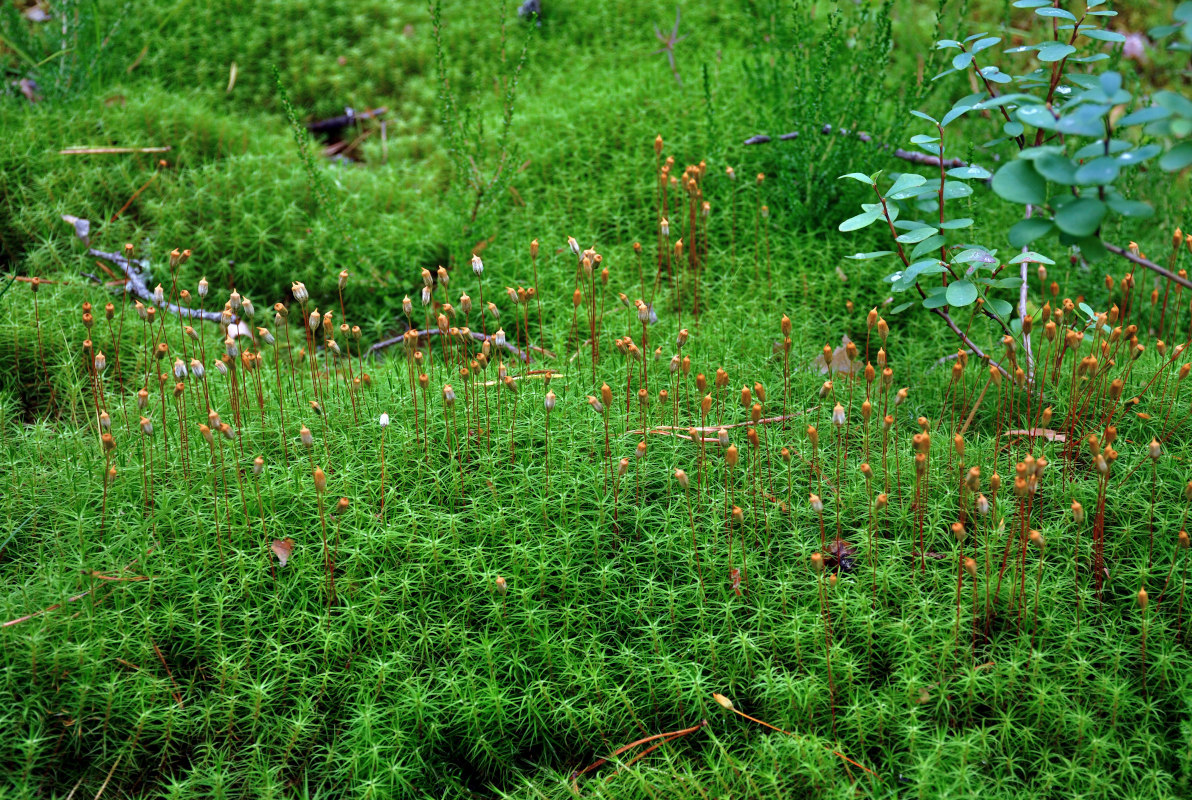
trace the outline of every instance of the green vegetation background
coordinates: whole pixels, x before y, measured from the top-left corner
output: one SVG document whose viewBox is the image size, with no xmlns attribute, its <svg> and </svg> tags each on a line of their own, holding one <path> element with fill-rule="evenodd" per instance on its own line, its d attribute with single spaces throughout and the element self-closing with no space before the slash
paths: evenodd
<svg viewBox="0 0 1192 800">
<path fill-rule="evenodd" d="M 568 234 L 605 252 L 613 288 L 635 296 L 631 242 L 653 236 L 651 141 L 659 133 L 679 165 L 708 160 L 714 214 L 728 214 L 727 164 L 747 183 L 764 171 L 776 291 L 769 300 L 753 277 L 752 194 L 742 189 L 736 261 L 719 226 L 696 369 L 781 385 L 769 352 L 783 311 L 794 319 L 800 364 L 845 332 L 863 337 L 860 312 L 883 299 L 880 267 L 840 257 L 873 246 L 834 231 L 862 194 L 835 177 L 850 170 L 895 169 L 872 144 L 815 133 L 821 125 L 870 131 L 878 141 L 902 142 L 909 107 L 944 108 L 955 89 L 932 90 L 934 37 L 1014 25 L 1009 3 L 873 3 L 710 3 L 683 7 L 673 75 L 653 28 L 669 33 L 676 10 L 667 2 L 547 2 L 539 29 L 517 21 L 512 4 L 449 2 L 443 10 L 441 53 L 456 115 L 445 114 L 430 12 L 418 4 L 379 2 L 157 2 L 71 4 L 78 44 L 43 83 L 41 102 L 0 97 L 0 269 L 70 283 L 42 293 L 42 327 L 62 420 L 35 420 L 48 389 L 12 356 L 29 343 L 34 312 L 22 285 L 0 300 L 0 387 L 7 477 L 0 504 L 0 616 L 10 620 L 82 590 L 81 569 L 116 569 L 145 548 L 145 528 L 131 520 L 101 547 L 80 543 L 96 528 L 101 466 L 86 428 L 87 386 L 78 369 L 78 305 L 105 299 L 79 277 L 97 269 L 60 215 L 93 219 L 93 245 L 112 251 L 131 241 L 159 265 L 174 246 L 194 249 L 179 284 L 210 278 L 216 297 L 233 284 L 265 309 L 300 279 L 328 305 L 339 268 L 349 268 L 348 315 L 371 341 L 398 330 L 401 298 L 417 289 L 419 268 L 461 263 L 483 241 L 488 287 L 529 283 L 528 241 L 539 238 L 549 342 L 562 342 L 570 316 Z M 747 609 L 724 597 L 701 604 L 673 575 L 687 570 L 685 510 L 663 501 L 668 471 L 662 462 L 630 516 L 643 537 L 621 560 L 588 557 L 609 526 L 591 446 L 595 423 L 575 410 L 557 445 L 560 498 L 531 491 L 539 467 L 504 475 L 495 497 L 452 513 L 417 475 L 409 431 L 390 439 L 401 522 L 383 527 L 360 496 L 344 544 L 352 589 L 328 626 L 316 557 L 274 587 L 250 545 L 221 570 L 209 531 L 195 521 L 204 497 L 182 487 L 162 490 L 158 506 L 175 511 L 148 582 L 95 607 L 3 631 L 0 781 L 9 797 L 65 796 L 77 780 L 92 797 L 111 770 L 111 796 L 242 797 L 565 796 L 568 773 L 636 737 L 711 718 L 712 729 L 604 781 L 604 773 L 583 783 L 585 793 L 610 797 L 854 795 L 830 752 L 815 584 L 804 569 L 777 569 L 802 550 L 776 551 L 773 589 Z M 846 752 L 885 769 L 882 784 L 858 784 L 874 796 L 1186 796 L 1192 759 L 1188 652 L 1170 636 L 1156 635 L 1151 664 L 1159 690 L 1144 700 L 1133 677 L 1137 627 L 1129 608 L 1074 630 L 1067 598 L 1072 571 L 1059 568 L 1043 587 L 1043 656 L 1007 644 L 992 675 L 973 668 L 937 692 L 937 659 L 952 622 L 948 561 L 919 583 L 891 570 L 893 607 L 876 616 L 862 591 L 836 611 L 848 624 L 836 669 L 851 686 L 838 722 Z M 319 208 L 274 85 L 274 65 L 302 121 L 386 105 L 388 126 L 362 143 L 363 162 L 319 164 L 331 204 Z M 914 381 L 913 413 L 936 415 L 947 371 L 926 369 L 950 348 L 931 319 L 898 323 L 899 382 Z M 1159 251 L 1186 208 L 1187 181 L 1139 186 L 1158 211 L 1147 225 L 1105 233 Z M 270 476 L 271 529 L 313 541 L 314 502 L 302 479 Z M 375 481 L 375 430 L 330 431 L 329 451 L 356 454 L 338 480 Z M 165 146 L 167 165 L 117 221 L 107 223 L 158 170 L 155 155 L 61 156 L 64 146 Z M 730 693 L 745 710 L 809 738 L 770 736 L 718 714 L 710 692 Z M 1127 488 L 1117 507 L 1126 548 L 1146 512 L 1145 488 Z M 502 179 L 472 219 L 475 195 L 463 178 L 469 156 L 487 177 L 503 162 Z M 524 41 L 527 47 L 505 153 L 500 150 L 503 102 Z M 1101 275 L 1072 272 L 1063 290 L 1095 297 Z M 172 665 L 188 702 L 176 705 L 150 640 Z M 747 135 L 800 130 L 798 141 L 743 148 Z M 981 231 L 1005 230 L 1013 210 L 990 211 L 974 213 Z M 1156 11 L 1122 6 L 1124 29 L 1147 27 Z M 864 652 L 868 634 L 886 678 L 872 683 Z M 498 571 L 511 577 L 507 608 L 488 588 Z M 795 393 L 810 403 L 820 378 L 802 374 Z M 130 483 L 123 513 L 137 515 L 139 495 Z M 554 519 L 549 540 L 539 522 L 549 505 Z M 1167 80 L 1158 69 L 1133 75 L 1144 82 Z M 1185 478 L 1174 463 L 1166 482 L 1177 488 Z M 34 40 L 56 50 L 54 31 Z M 402 379 L 378 365 L 378 381 Z"/>
</svg>

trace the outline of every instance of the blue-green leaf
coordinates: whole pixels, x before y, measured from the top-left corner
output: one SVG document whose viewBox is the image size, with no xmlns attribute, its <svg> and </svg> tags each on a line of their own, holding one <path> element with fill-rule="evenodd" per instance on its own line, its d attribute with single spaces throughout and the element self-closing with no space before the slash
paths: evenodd
<svg viewBox="0 0 1192 800">
<path fill-rule="evenodd" d="M 952 67 L 958 71 L 966 69 L 971 63 L 973 59 L 973 54 L 969 52 L 962 52 L 953 57 L 952 62 Z"/>
<path fill-rule="evenodd" d="M 1046 182 L 1035 170 L 1030 161 L 1016 160 L 1001 167 L 992 178 L 991 187 L 997 195 L 1008 201 L 1023 204 L 1040 204 L 1046 200 Z"/>
<path fill-rule="evenodd" d="M 965 106 L 957 106 L 950 110 L 943 118 L 941 122 L 941 126 L 946 126 L 951 122 L 958 118 L 971 109 L 971 106 L 963 105 Z"/>
<path fill-rule="evenodd" d="M 1076 182 L 1080 185 L 1103 185 L 1112 183 L 1118 176 L 1121 167 L 1118 159 L 1110 156 L 1103 156 L 1092 160 L 1078 168 L 1075 173 Z"/>
<path fill-rule="evenodd" d="M 837 228 L 842 232 L 848 232 L 864 228 L 870 225 L 880 217 L 880 213 L 868 211 L 850 218 L 841 223 Z"/>
<path fill-rule="evenodd" d="M 1015 256 L 1015 257 L 1009 260 L 1008 264 L 1015 265 L 1025 262 L 1034 263 L 1039 263 L 1047 265 L 1052 265 L 1056 264 L 1053 260 L 1036 252 L 1028 250 Z"/>
<path fill-rule="evenodd" d="M 996 108 L 1009 104 L 1032 104 L 1041 105 L 1041 101 L 1032 95 L 1020 93 L 1014 93 L 997 96 L 996 98 L 991 98 L 975 105 L 973 109 L 980 110 L 984 110 Z"/>
<path fill-rule="evenodd" d="M 885 250 L 881 251 L 877 251 L 864 253 L 857 253 L 852 255 L 846 256 L 846 258 L 856 260 L 865 260 L 874 259 L 893 254 L 896 251 Z"/>
<path fill-rule="evenodd" d="M 986 308 L 988 308 L 997 316 L 1003 320 L 1009 318 L 1013 311 L 1013 306 L 1008 302 L 999 298 L 992 298 L 987 296 L 986 301 Z"/>
<path fill-rule="evenodd" d="M 1084 160 L 1107 154 L 1111 155 L 1129 150 L 1133 147 L 1132 143 L 1118 139 L 1110 139 L 1107 147 L 1105 139 L 1100 139 L 1082 147 L 1072 155 L 1076 160 Z"/>
<path fill-rule="evenodd" d="M 1135 150 L 1123 153 L 1117 156 L 1117 160 L 1124 166 L 1130 166 L 1141 163 L 1154 157 L 1162 152 L 1162 147 L 1156 143 L 1150 145 L 1146 145 Z"/>
<path fill-rule="evenodd" d="M 1174 147 L 1162 156 L 1158 162 L 1161 169 L 1170 172 L 1178 171 L 1192 164 L 1192 141 L 1185 141 Z"/>
<path fill-rule="evenodd" d="M 996 257 L 986 249 L 981 247 L 973 247 L 965 250 L 951 258 L 952 264 L 977 263 L 996 263 Z"/>
<path fill-rule="evenodd" d="M 1018 289 L 1022 283 L 1021 277 L 1017 275 L 1013 275 L 1003 278 L 990 281 L 988 284 L 995 288 L 1008 289 Z"/>
<path fill-rule="evenodd" d="M 936 235 L 924 240 L 915 246 L 910 255 L 911 258 L 917 258 L 938 249 L 945 244 L 945 238 L 941 235 Z"/>
<path fill-rule="evenodd" d="M 1081 28 L 1079 34 L 1095 40 L 1118 43 L 1125 42 L 1125 37 L 1123 34 L 1113 31 L 1097 28 Z"/>
<path fill-rule="evenodd" d="M 1028 147 L 1020 151 L 1018 158 L 1026 160 L 1036 160 L 1046 155 L 1062 154 L 1063 150 L 1061 147 L 1052 145 L 1042 145 L 1038 146 Z"/>
<path fill-rule="evenodd" d="M 1054 228 L 1051 220 L 1039 217 L 1024 219 L 1014 224 L 1008 231 L 1008 237 L 1012 246 L 1016 248 L 1026 247 L 1032 242 L 1050 232 Z"/>
<path fill-rule="evenodd" d="M 1147 218 L 1153 215 L 1154 211 L 1153 207 L 1146 203 L 1141 201 L 1129 200 L 1119 197 L 1111 197 L 1106 202 L 1110 209 L 1119 215 L 1130 218 Z"/>
<path fill-rule="evenodd" d="M 1065 185 L 1075 185 L 1077 181 L 1076 177 L 1077 165 L 1069 159 L 1057 154 L 1045 154 L 1034 160 L 1035 169 L 1047 180 Z"/>
<path fill-rule="evenodd" d="M 920 242 L 937 233 L 937 229 L 929 226 L 922 226 L 897 237 L 896 242 L 907 244 L 914 244 Z"/>
<path fill-rule="evenodd" d="M 1100 262 L 1104 260 L 1109 256 L 1109 252 L 1099 238 L 1095 236 L 1090 236 L 1077 240 L 1076 243 L 1080 248 L 1083 259 L 1091 264 Z"/>
<path fill-rule="evenodd" d="M 944 230 L 956 230 L 973 226 L 974 220 L 970 218 L 960 218 L 958 219 L 948 220 L 940 224 L 940 228 Z"/>
<path fill-rule="evenodd" d="M 1154 93 L 1153 99 L 1161 106 L 1168 109 L 1173 113 L 1186 118 L 1192 118 L 1192 100 L 1178 93 L 1168 90 L 1165 90 Z M 1192 23 L 1190 23 L 1187 29 L 1192 31 Z"/>
<path fill-rule="evenodd" d="M 912 115 L 930 122 L 935 125 L 939 125 L 938 121 L 932 117 L 921 111 L 912 109 L 909 113 Z"/>
<path fill-rule="evenodd" d="M 1037 58 L 1044 63 L 1050 63 L 1059 61 L 1076 52 L 1076 48 L 1065 43 L 1055 42 L 1049 42 L 1040 47 L 1037 54 Z"/>
<path fill-rule="evenodd" d="M 972 196 L 974 190 L 967 184 L 954 181 L 945 181 L 943 197 L 944 201 Z"/>
<path fill-rule="evenodd" d="M 1072 13 L 1062 9 L 1051 7 L 1042 7 L 1035 9 L 1035 14 L 1042 17 L 1051 18 L 1058 18 L 1067 20 L 1073 22 L 1077 22 L 1076 18 Z"/>
<path fill-rule="evenodd" d="M 1073 236 L 1082 237 L 1088 237 L 1095 233 L 1099 227 L 1107 211 L 1105 204 L 1098 199 L 1082 197 L 1072 200 L 1056 211 L 1055 218 L 1055 223 L 1062 231 Z"/>
<path fill-rule="evenodd" d="M 947 171 L 947 176 L 964 180 L 970 180 L 974 179 L 985 180 L 991 178 L 991 173 L 983 167 L 971 165 L 970 166 L 953 168 Z"/>
<path fill-rule="evenodd" d="M 947 271 L 947 267 L 937 260 L 926 260 L 913 263 L 903 271 L 895 273 L 887 278 L 893 282 L 893 291 L 904 291 L 914 286 L 921 276 L 943 273 Z"/>
<path fill-rule="evenodd" d="M 963 307 L 971 304 L 976 301 L 979 294 L 977 288 L 971 281 L 964 279 L 949 284 L 946 295 L 948 304 L 955 307 Z"/>
<path fill-rule="evenodd" d="M 983 78 L 993 83 L 1002 84 L 1011 83 L 1012 77 L 1000 71 L 997 66 L 991 65 L 980 69 L 980 73 Z"/>
<path fill-rule="evenodd" d="M 1074 111 L 1065 115 L 1056 123 L 1055 128 L 1059 133 L 1093 137 L 1104 135 L 1105 125 L 1102 119 L 1110 109 L 1110 105 L 1086 104 L 1080 106 Z"/>
<path fill-rule="evenodd" d="M 1018 120 L 1033 127 L 1048 130 L 1055 130 L 1058 125 L 1058 121 L 1049 108 L 1041 105 L 1032 105 L 1019 108 L 1014 112 Z"/>
<path fill-rule="evenodd" d="M 870 176 L 858 172 L 854 172 L 839 176 L 838 179 L 850 178 L 870 186 L 873 186 L 875 182 Z"/>
<path fill-rule="evenodd" d="M 1156 105 L 1133 112 L 1122 117 L 1117 123 L 1117 127 L 1127 127 L 1135 125 L 1144 124 L 1167 118 L 1171 112 L 1167 109 Z"/>
<path fill-rule="evenodd" d="M 914 192 L 907 192 L 926 183 L 926 177 L 915 173 L 902 173 L 888 191 L 887 196 L 892 199 L 902 199 L 909 196 L 913 196 Z"/>
</svg>

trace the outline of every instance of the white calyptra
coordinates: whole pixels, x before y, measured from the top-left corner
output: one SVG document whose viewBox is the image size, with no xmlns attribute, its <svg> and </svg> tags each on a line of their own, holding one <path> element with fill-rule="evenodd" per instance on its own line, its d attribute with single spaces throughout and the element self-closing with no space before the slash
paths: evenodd
<svg viewBox="0 0 1192 800">
<path fill-rule="evenodd" d="M 388 426 L 390 421 L 388 414 L 383 412 L 380 416 L 379 421 L 380 426 L 383 428 Z"/>
<path fill-rule="evenodd" d="M 479 256 L 474 254 L 471 260 L 472 269 L 477 276 L 481 276 L 484 270 L 483 262 Z"/>
</svg>

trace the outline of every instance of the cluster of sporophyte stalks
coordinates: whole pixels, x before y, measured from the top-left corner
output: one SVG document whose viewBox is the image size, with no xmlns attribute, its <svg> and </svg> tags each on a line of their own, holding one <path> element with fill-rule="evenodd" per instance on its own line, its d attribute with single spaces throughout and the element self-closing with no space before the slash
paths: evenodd
<svg viewBox="0 0 1192 800">
<path fill-rule="evenodd" d="M 407 296 L 398 350 L 365 350 L 343 300 L 349 272 L 336 275 L 337 295 L 320 309 L 300 282 L 266 319 L 233 287 L 221 304 L 203 279 L 192 294 L 175 279 L 190 251 L 171 253 L 169 290 L 160 283 L 147 303 L 127 295 L 104 305 L 102 326 L 85 303 L 77 338 L 97 453 L 96 529 L 79 528 L 79 557 L 111 560 L 112 519 L 144 531 L 135 553 L 119 538 L 126 561 L 146 561 L 186 524 L 211 533 L 219 563 L 201 562 L 213 580 L 229 561 L 243 571 L 246 553 L 274 588 L 309 578 L 297 565 L 317 543 L 321 556 L 321 621 L 330 631 L 350 613 L 362 575 L 362 533 L 376 520 L 399 529 L 445 509 L 433 553 L 458 547 L 457 521 L 477 519 L 499 506 L 539 510 L 541 543 L 524 541 L 482 581 L 507 626 L 510 607 L 538 596 L 564 605 L 593 591 L 607 562 L 629 558 L 692 596 L 689 623 L 710 675 L 717 674 L 716 613 L 741 633 L 758 624 L 748 609 L 786 615 L 790 604 L 814 607 L 823 660 L 798 653 L 799 668 L 823 675 L 827 689 L 798 724 L 826 736 L 850 779 L 891 780 L 862 735 L 838 732 L 838 711 L 863 699 L 890 659 L 881 630 L 904 610 L 911 586 L 923 603 L 944 609 L 950 625 L 927 634 L 937 687 L 951 686 L 1008 654 L 1036 654 L 1084 625 L 1101 625 L 1126 602 L 1136 605 L 1139 686 L 1147 698 L 1147 635 L 1182 647 L 1191 488 L 1168 453 L 1192 414 L 1183 395 L 1192 322 L 1183 318 L 1180 293 L 1145 292 L 1131 275 L 1106 279 L 1105 312 L 1065 296 L 1040 268 L 1036 309 L 982 361 L 963 348 L 951 357 L 941 394 L 911 388 L 938 379 L 898 355 L 910 350 L 877 308 L 850 316 L 857 342 L 805 344 L 808 312 L 783 313 L 758 302 L 752 317 L 769 352 L 735 361 L 712 341 L 718 320 L 699 304 L 701 277 L 717 267 L 704 161 L 675 177 L 658 141 L 657 237 L 649 280 L 640 243 L 617 255 L 552 233 L 574 278 L 561 286 L 539 285 L 537 239 L 522 266 L 502 265 L 502 275 L 526 274 L 526 284 L 484 294 L 485 263 L 474 254 L 471 279 L 443 267 L 421 271 L 420 314 Z M 686 698 L 679 729 L 638 739 L 613 753 L 658 741 L 631 761 L 705 728 L 704 695 Z M 1112 499 L 1139 469 L 1150 476 L 1145 526 L 1116 517 Z M 534 573 L 527 553 L 535 544 L 586 553 L 577 567 Z M 772 282 L 759 193 L 755 236 L 767 286 Z M 1181 486 L 1179 514 L 1163 511 L 1172 485 Z M 564 525 L 579 517 L 592 522 L 581 536 Z M 1173 268 L 1189 239 L 1175 233 Z M 571 319 L 551 319 L 571 295 Z M 54 612 L 48 609 L 8 622 L 11 627 Z M 1067 597 L 1040 589 L 1070 581 Z M 219 323 L 202 324 L 208 307 L 218 309 Z M 682 218 L 687 244 L 670 238 Z M 719 707 L 746 716 L 718 692 Z"/>
</svg>

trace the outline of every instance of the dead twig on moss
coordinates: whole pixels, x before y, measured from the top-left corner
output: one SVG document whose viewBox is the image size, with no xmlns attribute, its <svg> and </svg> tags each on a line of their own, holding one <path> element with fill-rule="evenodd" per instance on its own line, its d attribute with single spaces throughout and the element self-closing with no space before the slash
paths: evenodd
<svg viewBox="0 0 1192 800">
<path fill-rule="evenodd" d="M 896 148 L 891 152 L 894 157 L 924 166 L 930 166 L 937 167 L 941 166 L 939 157 L 920 152 L 910 151 L 900 148 Z M 768 143 L 772 141 L 787 141 L 799 138 L 800 132 L 794 131 L 772 137 L 762 134 L 752 136 L 743 141 L 743 145 L 754 145 Z M 838 134 L 846 137 L 851 136 L 864 143 L 870 143 L 874 141 L 870 135 L 863 132 L 853 132 L 843 128 Z M 958 158 L 944 159 L 943 166 L 947 168 L 963 167 L 968 166 L 964 161 Z M 823 125 L 818 132 L 827 136 L 833 132 L 832 125 Z M 881 149 L 890 150 L 889 144 L 880 144 Z"/>
<path fill-rule="evenodd" d="M 692 431 L 700 434 L 709 433 L 716 433 L 721 429 L 728 429 L 747 426 L 754 427 L 758 425 L 769 424 L 791 420 L 817 409 L 817 407 L 790 414 L 781 416 L 759 419 L 756 423 L 751 421 L 715 426 L 705 426 L 701 427 L 664 425 L 652 427 L 647 431 L 641 429 L 629 431 L 625 434 L 638 436 L 646 434 L 673 436 L 693 441 L 701 441 L 719 444 L 717 435 L 710 438 L 701 437 L 694 439 L 688 434 Z"/>
<path fill-rule="evenodd" d="M 151 290 L 147 284 L 150 279 L 148 259 L 129 258 L 121 254 L 105 252 L 93 248 L 88 251 L 90 255 L 109 261 L 121 269 L 124 276 L 124 290 L 142 300 L 158 307 L 169 313 L 188 319 L 196 319 L 216 323 L 222 322 L 222 313 L 191 308 L 184 308 L 168 302 L 157 303 Z M 239 321 L 233 313 L 232 322 Z"/>
<path fill-rule="evenodd" d="M 95 155 L 118 154 L 144 154 L 163 153 L 171 151 L 171 146 L 152 146 L 150 147 L 84 147 L 68 148 L 58 151 L 58 155 Z"/>
</svg>

